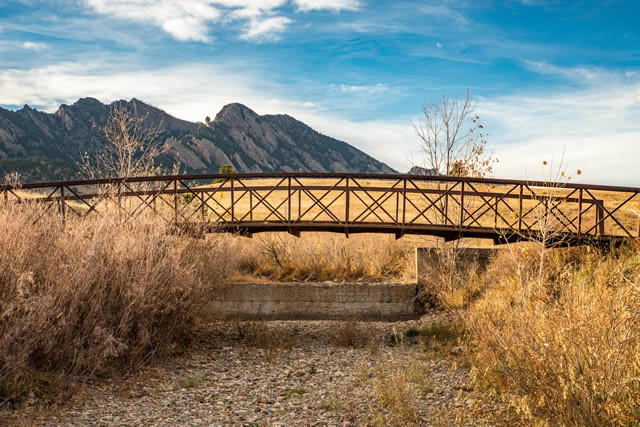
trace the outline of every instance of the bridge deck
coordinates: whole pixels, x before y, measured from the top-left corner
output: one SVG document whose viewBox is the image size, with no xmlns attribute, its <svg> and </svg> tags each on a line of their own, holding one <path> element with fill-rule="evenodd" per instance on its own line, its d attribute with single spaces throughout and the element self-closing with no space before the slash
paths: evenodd
<svg viewBox="0 0 640 427">
<path fill-rule="evenodd" d="M 35 222 L 45 215 L 58 215 L 62 221 L 94 215 L 117 215 L 124 221 L 131 221 L 146 215 L 154 215 L 180 227 L 200 225 L 211 231 L 229 231 L 250 234 L 268 231 L 284 231 L 296 234 L 305 231 L 352 233 L 391 233 L 399 237 L 406 234 L 435 235 L 449 240 L 465 237 L 489 238 L 497 242 L 509 242 L 525 239 L 554 244 L 618 242 L 625 238 L 638 237 L 640 228 L 638 217 L 640 188 L 507 180 L 399 175 L 277 173 L 273 174 L 222 174 L 144 177 L 104 180 L 85 180 L 0 186 L 5 206 L 28 204 L 40 206 Z"/>
</svg>

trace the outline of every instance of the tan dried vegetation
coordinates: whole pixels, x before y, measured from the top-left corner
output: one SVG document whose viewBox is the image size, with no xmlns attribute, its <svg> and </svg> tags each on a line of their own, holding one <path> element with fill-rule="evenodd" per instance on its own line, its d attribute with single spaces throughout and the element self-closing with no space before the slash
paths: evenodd
<svg viewBox="0 0 640 427">
<path fill-rule="evenodd" d="M 271 280 L 297 281 L 320 280 L 350 280 L 365 279 L 369 280 L 406 281 L 413 280 L 415 262 L 414 257 L 414 249 L 417 239 L 395 240 L 394 236 L 384 235 L 351 235 L 348 239 L 342 235 L 326 233 L 303 233 L 299 238 L 283 233 L 263 233 L 251 239 L 244 239 L 237 241 L 238 272 L 235 280 L 249 280 L 256 277 L 260 277 Z"/>
<path fill-rule="evenodd" d="M 0 211 L 0 361 L 0 404 L 42 397 L 49 400 L 60 388 L 55 384 L 70 377 L 103 375 L 135 368 L 160 354 L 178 350 L 187 339 L 198 309 L 214 286 L 224 280 L 229 266 L 219 239 L 199 240 L 169 234 L 165 225 L 150 218 L 135 223 L 119 224 L 116 216 L 96 217 L 82 221 L 68 221 L 64 230 L 57 218 L 46 216 L 34 225 L 32 208 L 14 206 Z"/>
<path fill-rule="evenodd" d="M 536 423 L 578 425 L 634 425 L 640 422 L 640 327 L 637 320 L 640 315 L 640 250 L 633 245 L 608 253 L 588 248 L 556 249 L 545 254 L 543 248 L 523 244 L 509 249 L 495 260 L 491 269 L 492 280 L 484 295 L 471 305 L 467 321 L 468 337 L 474 360 L 479 384 L 504 394 L 524 418 Z"/>
</svg>

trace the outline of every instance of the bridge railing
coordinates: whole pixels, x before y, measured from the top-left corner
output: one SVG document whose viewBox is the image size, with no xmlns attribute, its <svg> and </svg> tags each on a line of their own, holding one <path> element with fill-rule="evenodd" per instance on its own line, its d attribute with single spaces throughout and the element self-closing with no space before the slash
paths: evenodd
<svg viewBox="0 0 640 427">
<path fill-rule="evenodd" d="M 293 173 L 241 174 L 222 174 L 140 177 L 121 179 L 83 180 L 0 186 L 5 207 L 24 204 L 39 206 L 34 211 L 34 223 L 46 215 L 57 215 L 62 221 L 94 215 L 118 215 L 124 221 L 132 221 L 143 215 L 153 215 L 173 224 L 201 223 L 228 230 L 242 230 L 248 233 L 273 230 L 296 232 L 303 231 L 376 232 L 431 234 L 452 238 L 464 236 L 504 239 L 596 239 L 626 237 L 638 237 L 640 224 L 634 211 L 640 211 L 640 188 L 529 181 L 400 175 Z"/>
</svg>

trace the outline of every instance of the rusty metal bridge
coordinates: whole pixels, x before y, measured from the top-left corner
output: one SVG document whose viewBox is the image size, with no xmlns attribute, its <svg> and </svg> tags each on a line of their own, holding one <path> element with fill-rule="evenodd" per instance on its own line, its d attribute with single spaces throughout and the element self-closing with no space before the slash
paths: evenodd
<svg viewBox="0 0 640 427">
<path fill-rule="evenodd" d="M 64 222 L 95 215 L 118 215 L 125 223 L 147 215 L 158 217 L 180 229 L 200 228 L 209 231 L 226 231 L 247 235 L 269 231 L 281 231 L 297 235 L 304 231 L 350 233 L 392 233 L 399 237 L 408 234 L 432 235 L 451 240 L 466 237 L 493 239 L 497 243 L 534 239 L 549 244 L 611 243 L 639 237 L 640 188 L 551 182 L 402 175 L 316 173 L 237 173 L 230 174 L 180 175 L 36 183 L 0 186 L 5 207 L 30 205 L 39 207 L 33 213 L 34 222 L 52 214 Z"/>
</svg>

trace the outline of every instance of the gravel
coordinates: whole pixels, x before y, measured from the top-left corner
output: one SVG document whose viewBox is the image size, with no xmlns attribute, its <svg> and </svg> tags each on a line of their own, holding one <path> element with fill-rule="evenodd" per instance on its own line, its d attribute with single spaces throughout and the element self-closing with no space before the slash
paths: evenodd
<svg viewBox="0 0 640 427">
<path fill-rule="evenodd" d="M 508 424 L 506 408 L 496 397 L 474 390 L 468 370 L 463 368 L 465 352 L 455 339 L 442 341 L 405 332 L 451 322 L 451 318 L 441 313 L 431 313 L 418 320 L 389 323 L 306 321 L 232 322 L 211 322 L 200 325 L 196 338 L 187 352 L 175 358 L 164 360 L 124 377 L 91 381 L 67 403 L 55 409 L 34 406 L 0 412 L 0 423 L 39 425 L 222 425 L 390 425 Z"/>
</svg>

